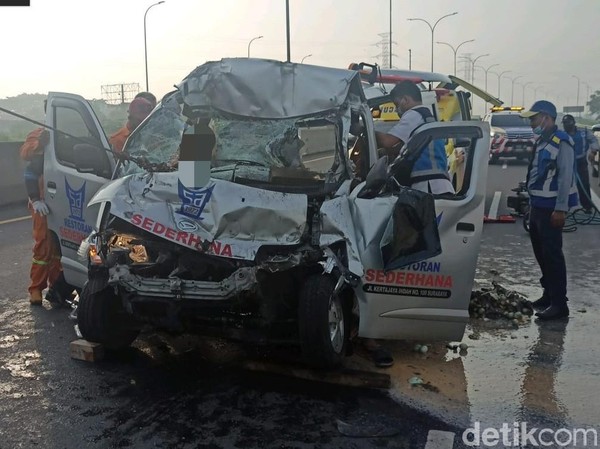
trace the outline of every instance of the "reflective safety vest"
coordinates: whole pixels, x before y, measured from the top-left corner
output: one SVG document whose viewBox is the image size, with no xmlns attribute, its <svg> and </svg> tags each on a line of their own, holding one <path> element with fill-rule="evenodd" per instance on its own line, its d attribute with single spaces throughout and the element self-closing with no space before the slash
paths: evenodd
<svg viewBox="0 0 600 449">
<path fill-rule="evenodd" d="M 410 176 L 410 180 L 413 184 L 418 182 L 435 179 L 445 179 L 449 180 L 449 176 L 447 168 L 447 158 L 445 145 L 444 141 L 440 139 L 436 139 L 429 143 L 426 147 L 422 148 L 420 156 L 414 163 Z M 411 137 L 421 125 L 435 121 L 431 113 L 427 107 L 413 109 L 422 116 L 424 123 L 416 128 L 411 132 Z"/>
<path fill-rule="evenodd" d="M 554 209 L 558 192 L 558 173 L 557 160 L 560 149 L 560 142 L 565 141 L 573 148 L 573 141 L 567 133 L 557 129 L 548 139 L 541 137 L 537 142 L 534 149 L 534 155 L 530 162 L 527 178 L 527 185 L 530 196 L 531 205 L 534 207 Z M 571 183 L 568 201 L 568 206 L 573 207 L 577 205 L 578 201 L 577 189 L 575 180 L 576 168 L 575 157 L 574 160 Z"/>
<path fill-rule="evenodd" d="M 576 133 L 572 137 L 574 143 L 575 157 L 576 159 L 580 159 L 586 157 L 587 152 L 589 148 L 589 144 L 588 137 L 587 133 L 589 132 L 587 128 L 582 128 L 584 129 L 577 128 Z"/>
<path fill-rule="evenodd" d="M 449 179 L 447 167 L 447 161 L 446 150 L 444 142 L 442 139 L 435 139 L 427 147 L 423 149 L 420 156 L 415 163 L 411 175 L 411 182 L 414 183 L 427 180 L 438 179 Z"/>
</svg>

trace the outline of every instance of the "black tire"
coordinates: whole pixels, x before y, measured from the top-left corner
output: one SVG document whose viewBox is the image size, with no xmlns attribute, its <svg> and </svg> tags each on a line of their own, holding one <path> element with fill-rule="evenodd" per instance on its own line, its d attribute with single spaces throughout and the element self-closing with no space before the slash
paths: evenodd
<svg viewBox="0 0 600 449">
<path fill-rule="evenodd" d="M 339 295 L 334 295 L 336 280 L 333 276 L 320 274 L 308 276 L 299 294 L 298 317 L 300 344 L 304 358 L 311 365 L 321 368 L 333 368 L 339 366 L 342 362 L 347 350 L 350 332 L 351 312 L 351 304 Z"/>
<path fill-rule="evenodd" d="M 84 339 L 93 342 L 103 344 L 106 348 L 118 350 L 129 346 L 136 338 L 140 331 L 132 326 L 133 320 L 128 317 L 119 298 L 109 286 L 94 292 L 88 281 L 84 286 L 81 293 L 77 310 L 77 318 L 79 329 Z"/>
<path fill-rule="evenodd" d="M 490 164 L 488 165 L 493 165 L 497 163 L 499 159 L 499 157 L 490 153 L 488 163 Z"/>
</svg>

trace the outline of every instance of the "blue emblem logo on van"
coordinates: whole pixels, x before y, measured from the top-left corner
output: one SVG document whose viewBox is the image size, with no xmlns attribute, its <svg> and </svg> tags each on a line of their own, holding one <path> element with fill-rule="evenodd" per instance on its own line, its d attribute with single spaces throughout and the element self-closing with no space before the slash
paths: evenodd
<svg viewBox="0 0 600 449">
<path fill-rule="evenodd" d="M 86 182 L 84 181 L 82 186 L 77 190 L 73 189 L 69 184 L 66 177 L 65 178 L 66 195 L 69 202 L 70 212 L 69 217 L 79 221 L 83 221 L 83 209 L 85 198 L 85 190 Z"/>
<path fill-rule="evenodd" d="M 215 185 L 205 188 L 191 188 L 185 187 L 178 179 L 178 193 L 182 203 L 180 210 L 177 212 L 183 215 L 196 219 L 202 220 L 201 215 L 212 194 Z"/>
</svg>

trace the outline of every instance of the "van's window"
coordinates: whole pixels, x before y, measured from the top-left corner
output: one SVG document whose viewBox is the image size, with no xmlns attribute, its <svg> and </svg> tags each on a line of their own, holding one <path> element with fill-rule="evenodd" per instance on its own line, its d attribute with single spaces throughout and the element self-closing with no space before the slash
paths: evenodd
<svg viewBox="0 0 600 449">
<path fill-rule="evenodd" d="M 503 115 L 492 115 L 491 120 L 491 126 L 502 128 L 507 127 L 529 127 L 529 119 L 521 117 L 516 114 L 507 114 Z"/>
<path fill-rule="evenodd" d="M 59 106 L 55 108 L 55 128 L 61 131 L 54 133 L 55 139 L 54 143 L 56 156 L 59 163 L 66 166 L 75 167 L 75 163 L 73 149 L 74 145 L 84 142 L 94 145 L 99 145 L 99 141 L 93 132 L 88 128 L 79 112 L 71 108 Z"/>
</svg>

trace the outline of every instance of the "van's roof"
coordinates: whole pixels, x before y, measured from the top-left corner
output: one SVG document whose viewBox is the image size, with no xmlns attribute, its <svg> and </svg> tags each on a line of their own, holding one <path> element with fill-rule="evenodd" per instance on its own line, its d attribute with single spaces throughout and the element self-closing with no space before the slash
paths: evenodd
<svg viewBox="0 0 600 449">
<path fill-rule="evenodd" d="M 276 119 L 315 115 L 322 112 L 338 109 L 346 103 L 357 103 L 365 100 L 360 74 L 351 70 L 254 58 L 226 58 L 219 61 L 211 61 L 196 67 L 177 87 L 183 96 L 184 104 L 193 111 L 206 110 L 210 108 L 241 116 L 269 119 Z"/>
</svg>

